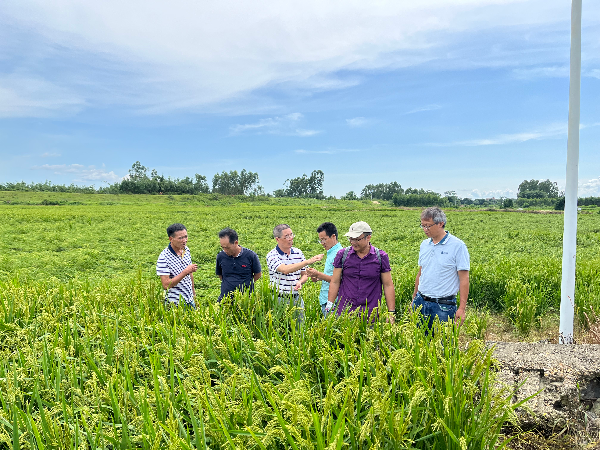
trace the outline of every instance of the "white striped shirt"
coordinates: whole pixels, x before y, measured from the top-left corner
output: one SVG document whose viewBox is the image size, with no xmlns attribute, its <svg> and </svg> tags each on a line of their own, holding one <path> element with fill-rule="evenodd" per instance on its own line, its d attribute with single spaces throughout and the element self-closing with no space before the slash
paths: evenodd
<svg viewBox="0 0 600 450">
<path fill-rule="evenodd" d="M 292 292 L 296 282 L 300 280 L 302 270 L 298 270 L 287 275 L 277 271 L 276 268 L 283 264 L 287 265 L 305 261 L 305 257 L 300 249 L 292 247 L 289 255 L 284 252 L 277 246 L 267 254 L 266 258 L 269 271 L 269 276 L 271 285 L 275 286 L 280 293 L 288 293 Z"/>
<path fill-rule="evenodd" d="M 172 279 L 183 271 L 188 265 L 192 264 L 191 254 L 189 249 L 186 245 L 183 257 L 176 254 L 170 245 L 162 251 L 157 261 L 156 270 L 158 276 L 167 275 Z M 178 305 L 180 296 L 182 297 L 187 304 L 195 307 L 193 296 L 192 281 L 190 274 L 188 274 L 176 285 L 171 287 L 166 291 L 165 302 L 170 302 Z"/>
</svg>

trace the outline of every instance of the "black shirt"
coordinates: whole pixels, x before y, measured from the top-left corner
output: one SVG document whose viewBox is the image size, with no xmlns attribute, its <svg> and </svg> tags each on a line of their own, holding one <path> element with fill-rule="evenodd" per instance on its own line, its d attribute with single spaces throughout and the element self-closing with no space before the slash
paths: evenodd
<svg viewBox="0 0 600 450">
<path fill-rule="evenodd" d="M 221 293 L 219 297 L 219 301 L 226 295 L 238 289 L 241 291 L 247 290 L 251 292 L 254 286 L 254 275 L 261 272 L 261 267 L 258 256 L 252 251 L 241 246 L 241 251 L 239 255 L 235 257 L 229 256 L 223 251 L 219 252 L 216 259 L 216 275 L 222 276 Z"/>
</svg>

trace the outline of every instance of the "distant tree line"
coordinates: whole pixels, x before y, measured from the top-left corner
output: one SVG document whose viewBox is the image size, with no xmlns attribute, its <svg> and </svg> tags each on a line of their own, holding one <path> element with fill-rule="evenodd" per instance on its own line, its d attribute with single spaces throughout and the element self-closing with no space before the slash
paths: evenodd
<svg viewBox="0 0 600 450">
<path fill-rule="evenodd" d="M 391 201 L 394 206 L 414 207 L 429 206 L 447 206 L 449 203 L 449 199 L 441 196 L 440 194 L 429 190 L 410 188 L 404 189 L 397 181 L 388 183 L 368 184 L 361 190 L 360 199 Z M 342 199 L 355 200 L 360 198 L 352 190 L 343 196 Z"/>
<path fill-rule="evenodd" d="M 44 183 L 0 183 L 0 191 L 20 191 L 125 194 L 161 194 L 170 195 L 185 194 L 189 195 L 214 193 L 226 195 L 255 196 L 270 196 L 259 183 L 259 174 L 243 169 L 240 173 L 236 170 L 214 174 L 211 188 L 205 176 L 196 173 L 194 177 L 176 178 L 166 177 L 136 161 L 129 170 L 128 175 L 118 182 L 106 187 L 67 185 L 55 185 L 48 181 Z M 443 195 L 430 190 L 411 188 L 404 189 L 398 182 L 367 184 L 358 194 L 351 190 L 341 197 L 342 200 L 355 200 L 384 201 L 400 207 L 459 206 L 514 208 L 526 208 L 530 207 L 564 209 L 564 192 L 560 192 L 556 182 L 532 179 L 523 181 L 518 188 L 517 198 L 489 198 L 485 199 L 459 198 L 455 191 L 446 191 Z M 276 197 L 309 198 L 320 199 L 326 198 L 323 190 L 325 174 L 320 170 L 313 170 L 311 174 L 285 180 L 283 188 L 275 190 L 272 195 Z M 600 206 L 600 197 L 578 198 L 578 206 Z"/>
</svg>

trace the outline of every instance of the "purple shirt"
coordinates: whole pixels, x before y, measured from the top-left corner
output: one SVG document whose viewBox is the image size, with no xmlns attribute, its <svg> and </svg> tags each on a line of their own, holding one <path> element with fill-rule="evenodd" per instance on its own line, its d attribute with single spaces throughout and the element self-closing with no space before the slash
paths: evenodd
<svg viewBox="0 0 600 450">
<path fill-rule="evenodd" d="M 374 307 L 378 307 L 382 297 L 382 288 L 381 273 L 391 272 L 388 254 L 380 249 L 381 260 L 380 264 L 374 248 L 371 244 L 369 253 L 363 259 L 359 258 L 353 248 L 350 249 L 345 262 L 340 287 L 338 294 L 339 300 L 336 314 L 340 316 L 347 307 L 349 311 L 359 310 L 363 312 L 367 304 L 370 315 Z M 341 268 L 344 249 L 338 251 L 334 261 L 334 268 Z"/>
</svg>

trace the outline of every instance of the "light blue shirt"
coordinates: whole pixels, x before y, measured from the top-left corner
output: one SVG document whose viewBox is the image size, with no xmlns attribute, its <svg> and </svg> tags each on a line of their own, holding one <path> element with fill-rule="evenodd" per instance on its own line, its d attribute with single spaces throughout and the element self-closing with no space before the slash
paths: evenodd
<svg viewBox="0 0 600 450">
<path fill-rule="evenodd" d="M 418 262 L 421 267 L 421 272 L 418 289 L 422 294 L 430 297 L 437 298 L 456 295 L 459 289 L 459 284 L 458 271 L 463 270 L 470 270 L 470 257 L 466 246 L 463 241 L 447 232 L 440 242 L 434 244 L 431 238 L 425 240 L 421 243 Z"/>
<path fill-rule="evenodd" d="M 343 249 L 342 245 L 338 242 L 331 248 L 327 252 L 326 260 L 325 265 L 324 274 L 331 276 L 333 275 L 334 267 L 333 263 L 336 255 L 339 250 Z M 326 281 L 322 281 L 322 283 L 319 298 L 321 306 L 322 305 L 326 304 L 328 299 L 328 292 L 330 283 Z"/>
</svg>

